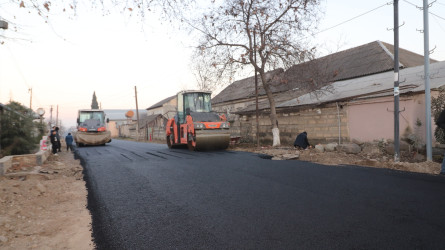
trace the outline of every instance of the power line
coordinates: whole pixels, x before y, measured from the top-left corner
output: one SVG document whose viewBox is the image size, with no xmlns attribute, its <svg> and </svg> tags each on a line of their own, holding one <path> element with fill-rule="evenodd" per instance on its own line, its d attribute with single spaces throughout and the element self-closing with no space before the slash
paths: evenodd
<svg viewBox="0 0 445 250">
<path fill-rule="evenodd" d="M 442 17 L 436 14 L 429 11 L 428 12 L 428 13 L 434 16 L 443 20 L 445 20 L 445 18 Z M 410 2 L 406 0 L 402 0 L 405 2 L 419 9 L 421 9 L 421 7 L 417 6 L 417 5 Z M 440 2 L 439 4 L 441 4 Z"/>
<path fill-rule="evenodd" d="M 337 27 L 344 24 L 356 19 L 370 13 L 388 5 L 390 5 L 394 2 L 390 1 L 392 2 L 388 2 L 375 8 L 358 15 L 342 22 L 340 23 L 325 29 L 318 32 L 313 35 L 318 35 L 318 34 L 329 30 Z"/>
<path fill-rule="evenodd" d="M 23 80 L 23 81 L 29 90 L 30 87 L 31 88 L 28 84 L 25 77 L 18 64 L 16 59 L 13 54 L 9 46 L 7 44 L 8 51 L 9 51 L 12 58 L 17 69 Z"/>
<path fill-rule="evenodd" d="M 435 14 L 431 12 L 428 13 L 434 16 L 443 20 L 445 20 L 445 18 L 442 17 Z"/>
<path fill-rule="evenodd" d="M 445 29 L 441 26 L 440 22 L 436 19 L 433 19 L 437 22 L 436 23 L 443 32 L 445 33 Z"/>
</svg>

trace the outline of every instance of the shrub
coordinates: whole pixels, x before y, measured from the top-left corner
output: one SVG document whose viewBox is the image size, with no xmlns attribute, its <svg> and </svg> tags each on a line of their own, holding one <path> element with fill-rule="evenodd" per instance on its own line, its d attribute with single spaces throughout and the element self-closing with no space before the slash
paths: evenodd
<svg viewBox="0 0 445 250">
<path fill-rule="evenodd" d="M 27 154 L 31 152 L 39 141 L 42 135 L 43 131 L 40 124 L 33 122 L 33 112 L 29 109 L 17 102 L 12 101 L 6 105 L 6 109 L 1 113 L 1 122 L 0 140 L 1 149 L 0 156 Z"/>
<path fill-rule="evenodd" d="M 437 120 L 440 114 L 445 107 L 445 89 L 440 87 L 439 91 L 439 95 L 435 98 L 436 97 L 431 97 L 431 106 L 432 114 L 434 118 L 434 121 L 438 121 Z M 442 144 L 445 144 L 445 130 L 441 128 L 437 127 L 435 128 L 434 134 L 436 141 Z"/>
</svg>

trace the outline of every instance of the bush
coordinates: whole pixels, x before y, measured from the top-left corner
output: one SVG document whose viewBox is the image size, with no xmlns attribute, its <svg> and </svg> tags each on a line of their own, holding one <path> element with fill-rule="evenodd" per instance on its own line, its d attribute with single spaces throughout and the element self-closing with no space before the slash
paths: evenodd
<svg viewBox="0 0 445 250">
<path fill-rule="evenodd" d="M 41 124 L 33 122 L 33 112 L 29 109 L 17 102 L 13 101 L 7 104 L 1 115 L 1 121 L 0 140 L 1 149 L 0 154 L 1 156 L 27 154 L 31 152 L 39 142 L 40 139 L 43 134 L 43 128 Z"/>
<path fill-rule="evenodd" d="M 445 107 L 445 90 L 444 88 L 440 88 L 438 97 L 431 97 L 431 108 L 434 119 L 436 122 L 440 114 Z M 445 130 L 441 128 L 437 127 L 435 128 L 434 134 L 436 141 L 442 144 L 445 144 Z"/>
</svg>

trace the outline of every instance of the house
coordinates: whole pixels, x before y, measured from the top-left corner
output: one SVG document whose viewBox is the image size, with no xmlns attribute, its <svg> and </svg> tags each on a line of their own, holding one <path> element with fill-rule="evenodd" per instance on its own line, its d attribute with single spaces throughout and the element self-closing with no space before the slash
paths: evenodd
<svg viewBox="0 0 445 250">
<path fill-rule="evenodd" d="M 139 139 L 143 139 L 149 141 L 158 140 L 163 141 L 164 139 L 164 142 L 166 137 L 165 128 L 165 123 L 166 125 L 168 119 L 164 116 L 161 114 L 153 114 L 151 115 L 145 115 L 139 122 Z"/>
<path fill-rule="evenodd" d="M 104 109 L 106 116 L 109 120 L 108 125 L 108 129 L 111 133 L 112 138 L 123 137 L 131 137 L 131 131 L 135 129 L 135 124 L 137 120 L 136 109 Z M 139 108 L 139 117 L 146 115 L 147 111 Z M 132 114 L 129 118 L 126 114 Z"/>
<path fill-rule="evenodd" d="M 173 95 L 158 102 L 146 109 L 147 113 L 147 115 L 152 115 L 159 114 L 163 116 L 168 119 L 173 118 L 176 112 L 177 100 L 177 99 L 176 95 Z"/>
<path fill-rule="evenodd" d="M 344 103 L 333 101 L 325 103 L 316 102 L 305 105 L 299 105 L 301 100 L 300 96 L 310 97 L 319 100 L 324 96 L 329 97 L 338 88 L 338 84 L 354 85 L 359 86 L 361 82 L 380 74 L 393 75 L 394 58 L 393 54 L 394 46 L 380 41 L 370 43 L 333 54 L 294 66 L 285 71 L 279 70 L 268 72 L 268 77 L 277 107 L 277 112 L 282 144 L 291 144 L 298 133 L 306 130 L 315 141 L 350 140 L 351 136 L 349 128 L 348 118 Z M 227 112 L 230 118 L 232 135 L 241 136 L 242 141 L 253 141 L 256 134 L 256 106 L 254 94 L 255 90 L 253 76 L 231 84 L 211 100 L 214 109 Z M 271 126 L 269 118 L 270 108 L 263 89 L 259 88 L 259 135 L 262 143 L 268 143 L 272 141 L 270 130 Z M 414 67 L 423 65 L 423 56 L 411 52 L 400 48 L 399 55 L 400 66 L 402 70 Z M 369 137 L 357 136 L 363 139 L 377 138 L 381 135 L 375 134 Z M 321 115 L 321 104 L 325 105 L 323 112 L 327 116 Z M 315 125 L 319 123 L 324 123 L 324 128 Z M 393 84 L 393 77 L 389 80 L 389 84 Z M 328 117 L 333 122 L 327 122 Z M 432 64 L 437 61 L 431 60 Z M 353 139 L 356 134 L 352 133 Z"/>
<path fill-rule="evenodd" d="M 149 141 L 156 140 L 165 140 L 165 124 L 167 123 L 168 119 L 173 118 L 176 113 L 177 99 L 176 95 L 173 95 L 162 100 L 154 104 L 146 109 L 147 115 L 140 123 L 139 126 L 141 130 L 139 135 Z"/>
<path fill-rule="evenodd" d="M 312 92 L 276 105 L 281 117 L 282 124 L 281 128 L 285 131 L 291 131 L 295 134 L 301 131 L 307 131 L 315 141 L 351 140 L 370 141 L 377 139 L 394 139 L 394 72 L 385 72 L 376 74 L 332 83 L 331 90 L 328 94 L 316 97 Z M 414 136 L 424 142 L 426 133 L 425 119 L 431 119 L 434 128 L 433 117 L 426 118 L 425 102 L 424 65 L 420 66 L 401 69 L 399 73 L 401 82 L 399 86 L 400 92 L 399 104 L 400 108 L 400 131 L 401 137 Z M 430 68 L 431 76 L 430 80 L 431 96 L 437 95 L 439 88 L 445 85 L 445 61 L 431 64 Z M 300 117 L 293 120 L 292 117 Z"/>
</svg>

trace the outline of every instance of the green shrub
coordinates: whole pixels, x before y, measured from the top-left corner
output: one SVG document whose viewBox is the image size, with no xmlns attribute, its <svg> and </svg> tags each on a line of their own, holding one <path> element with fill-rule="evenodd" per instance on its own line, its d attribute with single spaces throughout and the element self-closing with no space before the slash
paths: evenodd
<svg viewBox="0 0 445 250">
<path fill-rule="evenodd" d="M 0 140 L 1 149 L 0 153 L 1 157 L 8 155 L 17 155 L 30 153 L 35 148 L 43 133 L 43 126 L 39 123 L 33 122 L 33 112 L 29 109 L 17 102 L 13 101 L 7 104 L 1 115 L 1 121 Z"/>
<path fill-rule="evenodd" d="M 431 97 L 431 106 L 432 114 L 435 122 L 438 118 L 440 114 L 445 107 L 445 89 L 440 87 L 439 91 L 439 95 L 435 98 L 436 97 Z M 434 134 L 436 141 L 442 144 L 445 144 L 445 130 L 441 128 L 437 127 L 435 128 Z"/>
</svg>

